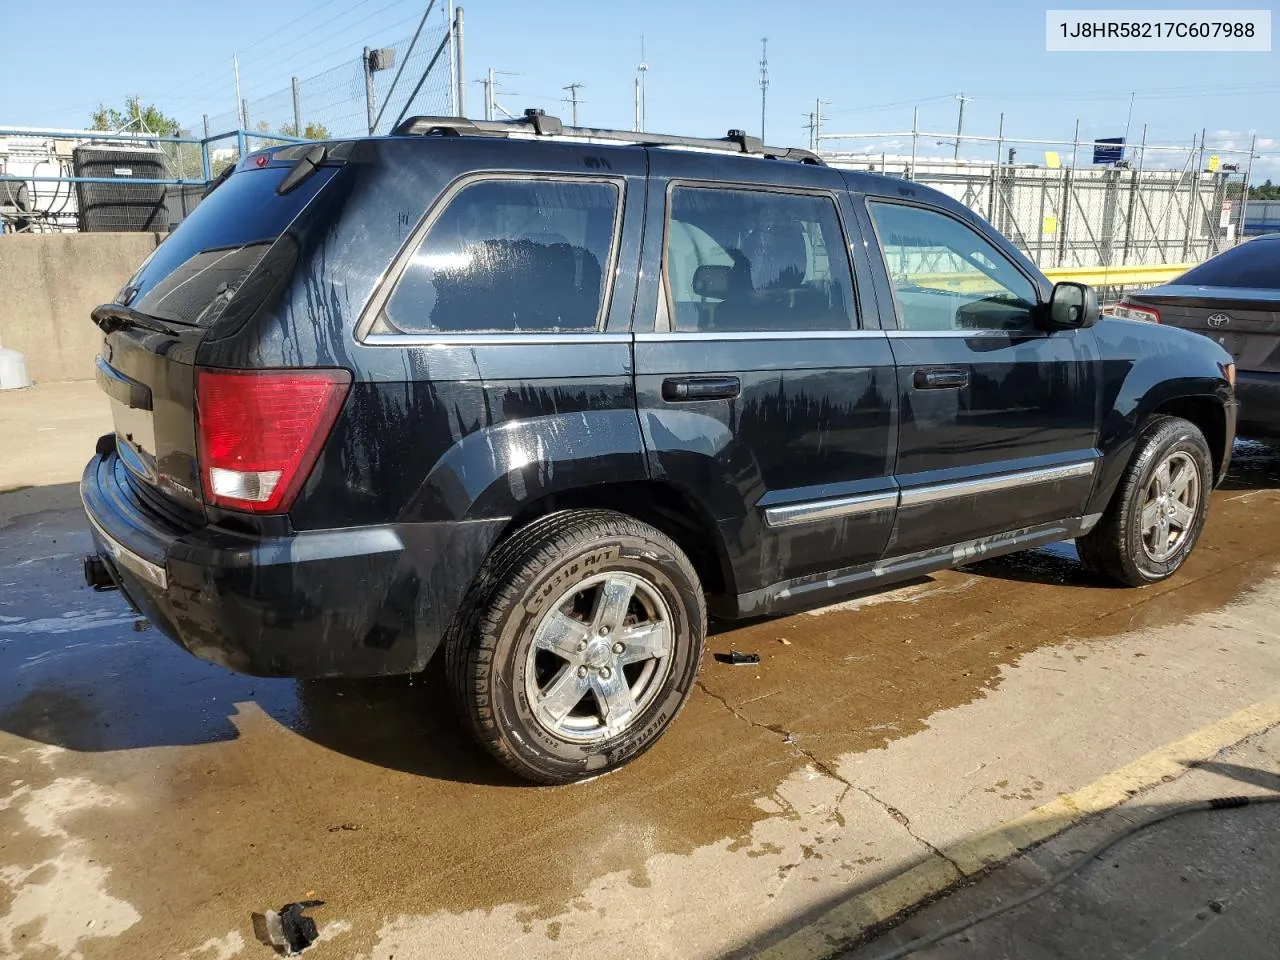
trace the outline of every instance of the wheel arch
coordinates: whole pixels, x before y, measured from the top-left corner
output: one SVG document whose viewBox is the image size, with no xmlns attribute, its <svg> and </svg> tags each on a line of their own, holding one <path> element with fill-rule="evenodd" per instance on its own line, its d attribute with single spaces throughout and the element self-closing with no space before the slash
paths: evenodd
<svg viewBox="0 0 1280 960">
<path fill-rule="evenodd" d="M 502 529 L 498 542 L 504 540 L 534 520 L 553 512 L 570 509 L 607 509 L 626 515 L 652 526 L 671 538 L 684 552 L 692 563 L 706 593 L 713 595 L 726 595 L 735 593 L 735 581 L 727 550 L 719 529 L 709 512 L 689 492 L 674 484 L 657 480 L 644 480 L 597 484 L 555 491 L 528 503 Z"/>
</svg>

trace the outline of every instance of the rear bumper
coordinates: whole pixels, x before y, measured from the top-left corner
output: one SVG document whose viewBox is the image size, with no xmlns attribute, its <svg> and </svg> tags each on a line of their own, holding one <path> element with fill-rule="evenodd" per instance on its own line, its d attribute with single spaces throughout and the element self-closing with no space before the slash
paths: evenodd
<svg viewBox="0 0 1280 960">
<path fill-rule="evenodd" d="M 1237 371 L 1236 396 L 1239 403 L 1239 431 L 1242 436 L 1280 436 L 1280 373 L 1271 373 L 1248 371 Z"/>
<path fill-rule="evenodd" d="M 160 630 L 194 655 L 240 672 L 264 676 L 321 677 L 363 677 L 421 671 L 438 646 L 471 581 L 500 530 L 502 520 L 428 524 L 395 524 L 297 533 L 283 538 L 257 539 L 211 527 L 196 531 L 181 531 L 140 503 L 130 491 L 115 453 L 93 457 L 82 475 L 81 496 L 98 554 L 131 604 Z"/>
</svg>

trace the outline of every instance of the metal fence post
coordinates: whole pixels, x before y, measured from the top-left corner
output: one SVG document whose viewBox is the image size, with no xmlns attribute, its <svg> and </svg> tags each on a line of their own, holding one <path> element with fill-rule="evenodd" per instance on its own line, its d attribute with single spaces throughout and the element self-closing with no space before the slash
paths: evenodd
<svg viewBox="0 0 1280 960">
<path fill-rule="evenodd" d="M 1067 238 L 1070 222 L 1070 204 L 1074 167 L 1064 169 L 1063 180 L 1062 205 L 1058 225 L 1058 257 L 1056 265 L 1060 267 L 1064 265 L 1067 242 Z"/>
<path fill-rule="evenodd" d="M 1196 209 L 1198 196 L 1201 164 L 1197 164 L 1192 173 L 1190 184 L 1191 188 L 1187 201 L 1187 208 L 1183 241 L 1181 252 L 1181 258 L 1184 263 L 1189 255 L 1192 233 L 1193 215 Z M 1196 141 L 1193 134 L 1193 142 L 1188 161 L 1189 165 L 1196 154 Z M 1201 158 L 1203 155 L 1203 141 L 1201 141 L 1199 151 Z"/>
<path fill-rule="evenodd" d="M 455 17 L 456 71 L 458 116 L 466 117 L 466 85 L 464 69 L 463 24 L 463 8 L 460 6 L 456 8 Z"/>
<path fill-rule="evenodd" d="M 210 154 L 209 127 L 209 119 L 207 114 L 203 114 L 203 128 L 204 138 L 201 143 L 202 167 L 203 177 L 206 182 L 212 180 L 212 170 Z"/>
<path fill-rule="evenodd" d="M 296 76 L 291 78 L 293 111 L 294 117 L 294 135 L 298 137 L 304 137 L 301 115 L 300 88 L 299 80 Z"/>
<path fill-rule="evenodd" d="M 1138 151 L 1138 161 L 1137 168 L 1132 172 L 1127 207 L 1126 218 L 1125 235 L 1123 243 L 1121 265 L 1127 264 L 1132 242 L 1134 230 L 1134 220 L 1136 216 L 1138 192 L 1141 188 L 1141 176 L 1144 162 L 1147 131 L 1147 125 L 1144 123 L 1141 144 Z"/>
<path fill-rule="evenodd" d="M 1242 192 L 1239 235 L 1243 237 L 1246 225 L 1246 217 L 1250 186 L 1252 163 L 1256 145 L 1256 133 L 1252 138 L 1245 173 Z"/>
<path fill-rule="evenodd" d="M 992 184 L 992 193 L 990 205 L 990 214 L 988 219 L 994 226 L 1000 210 L 1000 199 L 998 195 L 1002 171 L 1003 133 L 1004 113 L 1001 112 L 999 122 L 997 139 L 996 162 Z"/>
</svg>

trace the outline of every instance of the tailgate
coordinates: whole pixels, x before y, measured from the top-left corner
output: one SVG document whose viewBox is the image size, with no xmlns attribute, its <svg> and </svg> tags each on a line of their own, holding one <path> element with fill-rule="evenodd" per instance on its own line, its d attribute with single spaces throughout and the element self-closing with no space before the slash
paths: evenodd
<svg viewBox="0 0 1280 960">
<path fill-rule="evenodd" d="M 259 166 L 246 158 L 245 165 L 213 190 L 140 267 L 113 303 L 95 310 L 95 319 L 107 333 L 96 371 L 98 383 L 111 400 L 119 456 L 137 496 L 183 528 L 204 525 L 205 515 L 197 456 L 197 409 L 195 383 L 196 352 L 206 335 L 226 335 L 219 327 L 220 318 L 254 309 L 263 285 L 245 284 L 281 236 L 330 179 L 334 168 L 321 169 L 292 188 L 281 183 L 295 164 L 269 162 Z"/>
<path fill-rule="evenodd" d="M 169 334 L 129 328 L 112 331 L 105 339 L 95 372 L 98 383 L 110 399 L 119 455 L 131 485 L 140 498 L 184 528 L 203 525 L 204 516 L 196 457 L 196 422 L 194 390 L 194 352 L 204 331 L 196 327 Z"/>
</svg>

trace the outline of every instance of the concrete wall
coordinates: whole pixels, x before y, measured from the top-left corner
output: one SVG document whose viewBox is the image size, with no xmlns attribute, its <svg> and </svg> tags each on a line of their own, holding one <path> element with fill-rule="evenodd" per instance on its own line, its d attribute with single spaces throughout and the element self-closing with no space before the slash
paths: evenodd
<svg viewBox="0 0 1280 960">
<path fill-rule="evenodd" d="M 153 251 L 164 235 L 151 233 L 68 233 L 60 234 L 9 234 L 0 236 L 0 345 L 24 353 L 30 378 L 38 382 L 93 378 L 93 361 L 101 344 L 101 333 L 88 316 L 93 307 L 111 300 L 145 257 Z"/>
</svg>

